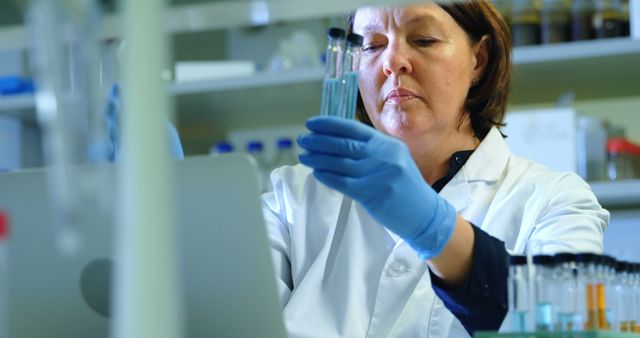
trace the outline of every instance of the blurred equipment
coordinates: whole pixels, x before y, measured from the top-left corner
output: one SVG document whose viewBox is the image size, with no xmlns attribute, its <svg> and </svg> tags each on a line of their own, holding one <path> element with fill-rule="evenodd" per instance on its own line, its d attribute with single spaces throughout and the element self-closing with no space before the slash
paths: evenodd
<svg viewBox="0 0 640 338">
<path fill-rule="evenodd" d="M 258 170 L 260 174 L 259 180 L 260 188 L 261 192 L 265 192 L 269 191 L 271 187 L 270 180 L 271 165 L 264 153 L 264 146 L 262 142 L 258 140 L 252 140 L 247 143 L 246 149 L 247 153 L 251 155 L 256 162 Z"/>
<path fill-rule="evenodd" d="M 75 254 L 82 244 L 78 228 L 89 220 L 81 218 L 81 210 L 92 204 L 98 204 L 102 211 L 101 217 L 108 217 L 109 203 L 113 196 L 110 186 L 105 186 L 100 170 L 77 172 L 76 167 L 83 164 L 107 162 L 106 119 L 102 108 L 107 91 L 100 87 L 100 54 L 98 39 L 101 15 L 96 1 L 68 0 L 33 0 L 28 11 L 28 21 L 33 59 L 32 64 L 37 83 L 36 102 L 38 121 L 43 131 L 43 142 L 45 162 L 50 167 L 47 171 L 49 188 L 55 212 L 53 216 L 57 223 L 56 241 L 61 251 L 67 254 Z"/>
<path fill-rule="evenodd" d="M 286 337 L 284 327 L 259 196 L 257 174 L 254 164 L 242 153 L 217 158 L 197 157 L 172 162 L 171 166 L 176 175 L 176 190 L 170 201 L 176 208 L 179 270 L 181 274 L 185 331 L 180 337 L 198 338 L 221 337 Z M 86 245 L 83 250 L 73 257 L 62 257 L 51 240 L 54 235 L 51 216 L 54 211 L 47 198 L 46 170 L 39 169 L 0 175 L 0 207 L 12 216 L 12 232 L 9 240 L 10 270 L 10 338 L 32 338 L 36 337 L 59 338 L 79 337 L 108 338 L 115 311 L 110 304 L 113 300 L 113 276 L 117 266 L 113 259 L 120 253 L 114 251 L 116 228 L 89 207 L 81 211 L 94 221 L 79 229 Z M 118 167 L 106 165 L 107 183 L 113 185 L 117 181 Z M 78 171 L 91 170 L 91 166 L 81 166 Z M 162 265 L 165 260 L 156 258 Z"/>
<path fill-rule="evenodd" d="M 607 143 L 608 164 L 607 165 L 608 178 L 611 180 L 629 179 L 640 178 L 640 146 L 631 142 L 624 138 L 610 138 Z"/>
</svg>

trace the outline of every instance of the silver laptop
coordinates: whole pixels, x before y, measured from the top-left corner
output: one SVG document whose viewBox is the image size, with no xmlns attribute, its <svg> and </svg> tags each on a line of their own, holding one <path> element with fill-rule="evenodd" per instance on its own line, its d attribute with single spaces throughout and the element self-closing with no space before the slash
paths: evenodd
<svg viewBox="0 0 640 338">
<path fill-rule="evenodd" d="M 216 337 L 286 337 L 281 313 L 265 227 L 261 212 L 256 169 L 249 159 L 241 155 L 230 155 L 217 158 L 197 157 L 175 162 L 176 186 L 175 203 L 177 211 L 180 263 L 186 337 L 193 338 Z M 11 338 L 53 338 L 110 337 L 110 287 L 113 251 L 113 226 L 103 217 L 90 217 L 91 221 L 81 227 L 82 245 L 78 253 L 70 257 L 63 256 L 54 242 L 54 226 L 43 169 L 16 173 L 0 174 L 0 207 L 9 213 L 11 230 L 9 241 L 9 329 Z M 115 167 L 110 167 L 108 176 L 115 182 Z"/>
</svg>

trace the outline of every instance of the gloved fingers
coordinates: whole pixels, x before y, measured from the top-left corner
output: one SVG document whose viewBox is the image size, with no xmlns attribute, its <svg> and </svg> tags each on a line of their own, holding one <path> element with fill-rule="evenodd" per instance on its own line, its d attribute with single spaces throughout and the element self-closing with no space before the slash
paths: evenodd
<svg viewBox="0 0 640 338">
<path fill-rule="evenodd" d="M 331 172 L 340 175 L 350 177 L 360 177 L 368 174 L 370 170 L 370 166 L 368 166 L 366 161 L 356 160 L 350 158 L 317 153 L 306 153 L 299 156 L 300 163 L 316 170 Z"/>
<path fill-rule="evenodd" d="M 329 187 L 338 191 L 344 194 L 352 197 L 352 188 L 353 182 L 358 179 L 340 175 L 329 171 L 319 170 L 314 170 L 313 173 L 317 180 Z"/>
<path fill-rule="evenodd" d="M 365 157 L 367 153 L 365 150 L 366 142 L 340 137 L 329 135 L 312 133 L 298 137 L 297 142 L 302 148 L 310 152 L 327 154 L 358 159 Z"/>
<path fill-rule="evenodd" d="M 307 120 L 306 127 L 313 132 L 323 134 L 344 137 L 366 142 L 368 140 L 376 133 L 375 129 L 360 122 L 352 120 L 328 116 L 323 116 L 319 117 L 314 117 Z"/>
</svg>

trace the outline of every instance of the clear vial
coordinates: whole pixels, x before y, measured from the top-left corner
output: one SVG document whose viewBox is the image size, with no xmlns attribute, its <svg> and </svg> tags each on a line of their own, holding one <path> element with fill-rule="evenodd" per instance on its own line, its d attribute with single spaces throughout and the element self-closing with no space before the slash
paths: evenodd
<svg viewBox="0 0 640 338">
<path fill-rule="evenodd" d="M 555 296 L 553 292 L 555 290 L 554 265 L 554 260 L 552 256 L 546 255 L 538 255 L 533 257 L 533 262 L 535 266 L 535 275 L 534 279 L 535 287 L 536 331 L 554 331 L 555 308 L 554 303 Z"/>
<path fill-rule="evenodd" d="M 341 80 L 342 74 L 343 50 L 343 46 L 345 35 L 345 30 L 338 28 L 330 28 L 327 33 L 328 40 L 328 44 L 326 52 L 325 70 L 321 103 L 321 116 L 336 116 L 339 114 L 342 92 Z"/>
<path fill-rule="evenodd" d="M 557 308 L 556 331 L 568 332 L 582 330 L 581 326 L 577 328 L 574 322 L 576 315 L 578 305 L 577 294 L 577 282 L 576 277 L 577 273 L 576 266 L 576 255 L 569 253 L 561 253 L 554 256 L 555 265 L 554 270 L 555 278 L 557 282 L 556 287 L 561 294 L 557 294 Z"/>
<path fill-rule="evenodd" d="M 509 309 L 509 314 L 512 332 L 526 332 L 528 328 L 527 322 L 529 317 L 531 309 L 529 295 L 527 256 L 510 256 L 509 261 L 508 291 Z"/>
<path fill-rule="evenodd" d="M 598 309 L 597 304 L 598 292 L 597 294 L 598 284 L 596 276 L 597 255 L 590 253 L 576 255 L 577 262 L 578 280 L 578 300 L 583 299 L 578 305 L 577 313 L 583 314 L 584 322 L 582 326 L 584 330 L 596 330 L 598 327 Z"/>
<path fill-rule="evenodd" d="M 351 33 L 347 35 L 346 42 L 346 48 L 343 65 L 344 69 L 343 74 L 343 93 L 342 97 L 343 99 L 340 116 L 347 119 L 354 119 L 358 95 L 358 83 L 359 73 L 360 53 L 363 42 L 363 37 L 357 34 Z"/>
<path fill-rule="evenodd" d="M 265 156 L 263 149 L 263 143 L 260 141 L 254 140 L 247 143 L 247 151 L 255 160 L 258 167 L 259 177 L 259 183 L 261 192 L 265 192 L 269 191 L 270 183 L 270 169 L 271 167 Z"/>
<path fill-rule="evenodd" d="M 616 277 L 614 290 L 615 296 L 615 323 L 614 325 L 615 331 L 622 332 L 632 332 L 635 325 L 630 325 L 633 320 L 632 314 L 634 305 L 632 300 L 630 299 L 632 288 L 632 274 L 630 274 L 630 264 L 626 262 L 618 262 L 616 269 Z"/>
<path fill-rule="evenodd" d="M 287 165 L 292 166 L 298 163 L 297 157 L 293 148 L 293 143 L 291 138 L 286 137 L 282 137 L 278 139 L 276 144 L 278 149 L 273 162 L 272 169 L 275 169 Z"/>
</svg>

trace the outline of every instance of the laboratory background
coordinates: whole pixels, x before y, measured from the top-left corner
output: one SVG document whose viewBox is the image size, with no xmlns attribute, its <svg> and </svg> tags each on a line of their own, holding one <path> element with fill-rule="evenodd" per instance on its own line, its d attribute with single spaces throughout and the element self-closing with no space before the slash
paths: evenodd
<svg viewBox="0 0 640 338">
<path fill-rule="evenodd" d="M 604 237 L 606 255 L 640 263 L 640 80 L 640 0 L 493 0 L 510 25 L 513 41 L 513 90 L 503 131 L 510 149 L 518 156 L 529 158 L 556 170 L 576 172 L 588 182 L 602 205 L 611 212 L 611 221 Z M 161 32 L 151 39 L 166 37 L 166 55 L 157 74 L 166 91 L 166 103 L 172 112 L 160 125 L 172 140 L 171 157 L 216 156 L 227 153 L 247 153 L 255 158 L 260 170 L 261 189 L 268 189 L 264 183 L 273 167 L 297 163 L 296 136 L 305 132 L 304 121 L 320 112 L 328 28 L 345 27 L 348 12 L 363 4 L 408 4 L 412 1 L 302 0 L 170 0 L 162 11 Z M 73 152 L 85 154 L 70 163 L 85 164 L 120 161 L 123 66 L 127 48 L 135 48 L 124 30 L 124 11 L 115 0 L 94 1 L 96 6 L 79 5 L 90 1 L 0 0 L 0 172 L 13 172 L 51 165 L 61 158 L 73 158 Z M 62 122 L 52 117 L 45 88 L 55 93 L 59 86 L 77 89 L 83 98 L 73 97 L 64 103 L 69 110 Z M 53 42 L 71 40 L 79 50 L 58 51 Z M 98 45 L 85 54 L 80 50 L 91 37 L 97 37 Z M 68 153 L 51 145 L 57 142 L 75 145 Z M 58 130 L 66 129 L 71 136 L 64 141 Z M 156 52 L 149 48 L 147 58 L 154 58 Z"/>
</svg>

